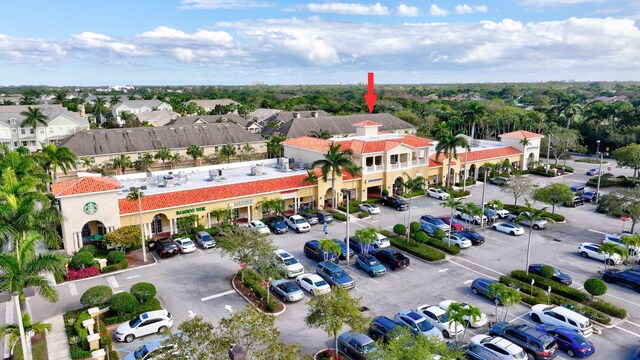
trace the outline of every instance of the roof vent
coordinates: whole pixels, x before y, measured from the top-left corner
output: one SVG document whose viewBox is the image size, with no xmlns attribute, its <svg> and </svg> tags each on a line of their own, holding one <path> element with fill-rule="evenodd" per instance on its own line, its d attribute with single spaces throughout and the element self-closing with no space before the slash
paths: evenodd
<svg viewBox="0 0 640 360">
<path fill-rule="evenodd" d="M 259 176 L 263 175 L 263 165 L 261 164 L 255 164 L 251 166 L 251 171 L 250 175 L 253 176 Z"/>
</svg>

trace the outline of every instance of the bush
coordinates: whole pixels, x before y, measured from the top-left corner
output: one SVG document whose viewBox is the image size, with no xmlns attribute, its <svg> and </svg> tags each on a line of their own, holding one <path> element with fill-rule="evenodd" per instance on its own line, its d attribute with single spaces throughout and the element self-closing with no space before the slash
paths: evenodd
<svg viewBox="0 0 640 360">
<path fill-rule="evenodd" d="M 60 272 L 54 272 L 54 277 L 56 284 L 60 284 L 64 282 L 64 274 Z"/>
<path fill-rule="evenodd" d="M 548 265 L 544 265 L 540 270 L 540 274 L 539 275 L 546 279 L 551 279 L 555 272 L 555 269 L 552 267 Z"/>
<path fill-rule="evenodd" d="M 83 359 L 90 358 L 91 356 L 91 352 L 83 349 L 79 346 L 77 345 L 73 345 L 71 346 L 70 347 L 70 355 L 72 359 Z"/>
<path fill-rule="evenodd" d="M 98 275 L 100 274 L 100 272 L 98 268 L 94 266 L 92 266 L 87 268 L 78 270 L 68 269 L 65 278 L 68 281 L 77 280 L 86 278 Z"/>
<path fill-rule="evenodd" d="M 413 238 L 417 241 L 421 243 L 427 243 L 429 237 L 427 233 L 423 231 L 419 231 L 414 234 Z"/>
<path fill-rule="evenodd" d="M 573 160 L 576 162 L 594 164 L 599 164 L 601 160 L 597 159 L 581 158 Z M 603 160 L 602 164 L 608 164 L 608 161 L 604 160 Z"/>
<path fill-rule="evenodd" d="M 111 296 L 109 300 L 109 305 L 112 311 L 116 312 L 118 314 L 127 314 L 133 312 L 139 304 L 136 298 L 130 293 L 124 292 L 120 292 L 122 293 L 117 293 Z"/>
<path fill-rule="evenodd" d="M 426 245 L 420 243 L 411 239 L 410 238 L 407 242 L 406 237 L 402 239 L 392 235 L 388 232 L 384 235 L 387 236 L 393 246 L 397 248 L 427 261 L 437 261 L 442 260 L 446 257 L 444 253 Z"/>
<path fill-rule="evenodd" d="M 162 307 L 158 299 L 154 298 L 154 299 L 149 300 L 145 303 L 137 306 L 131 313 L 112 316 L 106 316 L 104 319 L 104 323 L 107 325 L 111 325 L 127 321 L 136 316 L 142 313 L 157 310 L 161 310 Z"/>
<path fill-rule="evenodd" d="M 421 228 L 421 226 L 419 222 L 414 222 L 416 221 L 412 222 L 411 222 L 409 227 L 410 229 L 410 233 L 414 234 L 418 232 Z"/>
<path fill-rule="evenodd" d="M 467 184 L 464 184 L 465 186 L 469 186 L 474 185 L 476 184 L 476 180 L 472 179 L 468 179 L 464 181 Z M 462 181 L 455 183 L 455 186 L 462 187 L 464 186 Z"/>
<path fill-rule="evenodd" d="M 371 215 L 367 212 L 365 211 L 361 211 L 357 213 L 357 217 L 361 219 L 365 218 Z"/>
<path fill-rule="evenodd" d="M 269 312 L 273 313 L 274 312 L 277 310 L 278 310 L 278 303 L 274 300 L 270 300 L 268 303 L 267 307 Z"/>
<path fill-rule="evenodd" d="M 513 213 L 519 213 L 527 210 L 525 206 L 519 205 L 515 206 L 511 204 L 504 204 L 503 207 L 506 210 Z M 563 222 L 566 220 L 564 216 L 559 214 L 553 214 L 549 212 L 545 211 L 541 213 L 543 217 L 545 217 L 549 218 L 555 221 L 556 222 Z"/>
<path fill-rule="evenodd" d="M 149 300 L 155 297 L 156 293 L 156 289 L 154 285 L 150 283 L 144 282 L 134 284 L 131 288 L 130 292 L 140 303 L 144 303 Z"/>
<path fill-rule="evenodd" d="M 449 246 L 446 241 L 446 239 L 440 240 L 436 239 L 432 237 L 428 236 L 428 234 L 423 231 L 418 231 L 413 237 L 418 241 L 427 244 L 436 248 L 444 251 L 449 254 L 454 255 L 458 255 L 460 252 L 460 248 L 453 246 Z"/>
<path fill-rule="evenodd" d="M 89 251 L 82 251 L 75 254 L 72 258 L 69 264 L 72 268 L 77 270 L 89 267 L 95 264 L 94 259 L 94 255 Z"/>
<path fill-rule="evenodd" d="M 590 278 L 584 282 L 584 288 L 592 297 L 604 295 L 607 291 L 607 285 L 601 280 L 597 278 Z"/>
<path fill-rule="evenodd" d="M 128 266 L 128 262 L 126 260 L 126 258 L 124 259 L 118 263 L 118 267 L 121 269 L 126 269 Z"/>
<path fill-rule="evenodd" d="M 436 228 L 433 232 L 433 237 L 437 239 L 444 239 L 447 234 L 445 231 L 439 228 Z"/>
<path fill-rule="evenodd" d="M 519 288 L 521 292 L 528 295 L 532 295 L 535 298 L 541 299 L 545 297 L 545 301 L 540 302 L 546 302 L 546 295 L 545 291 L 544 291 L 539 288 L 535 287 L 531 287 L 531 284 L 506 276 L 502 276 L 499 278 L 499 282 L 512 287 Z"/>
<path fill-rule="evenodd" d="M 393 232 L 398 235 L 406 235 L 407 231 L 407 229 L 405 225 L 401 224 L 395 224 L 393 228 Z"/>
<path fill-rule="evenodd" d="M 73 326 L 73 330 L 75 330 L 75 334 L 79 336 L 81 341 L 80 343 L 82 347 L 87 348 L 88 346 L 87 336 L 89 334 L 87 329 L 83 326 L 82 322 L 91 318 L 87 311 L 83 311 L 79 313 Z"/>
<path fill-rule="evenodd" d="M 463 191 L 461 190 L 457 191 L 455 190 L 451 187 L 447 188 L 443 186 L 439 185 L 434 185 L 430 187 L 441 189 L 445 191 L 450 194 L 453 198 L 458 198 L 470 195 L 470 191 L 468 190 Z"/>
<path fill-rule="evenodd" d="M 110 251 L 107 255 L 107 260 L 109 264 L 115 264 L 120 262 L 126 258 L 126 254 L 124 251 L 120 251 L 112 250 L 114 251 Z"/>
<path fill-rule="evenodd" d="M 385 190 L 382 190 L 381 195 L 383 197 L 388 197 L 389 195 L 389 191 L 387 189 L 383 189 Z"/>
<path fill-rule="evenodd" d="M 627 314 L 626 310 L 618 307 L 607 302 L 600 300 L 596 300 L 590 305 L 594 308 L 608 315 L 614 316 L 618 318 L 626 318 Z"/>
<path fill-rule="evenodd" d="M 98 250 L 96 246 L 92 245 L 85 245 L 78 250 L 78 252 L 89 252 L 94 256 L 95 256 Z"/>
<path fill-rule="evenodd" d="M 570 299 L 579 302 L 585 302 L 588 298 L 587 294 L 579 290 L 566 285 L 561 284 L 549 279 L 546 279 L 540 276 L 533 274 L 526 275 L 526 272 L 521 270 L 515 270 L 511 272 L 511 276 L 516 279 L 523 281 L 526 283 L 530 283 L 531 279 L 535 279 L 535 286 L 545 289 L 545 290 L 550 286 L 553 293 Z"/>
<path fill-rule="evenodd" d="M 537 168 L 529 169 L 529 173 L 531 174 L 540 175 L 538 176 L 554 177 L 554 172 L 550 171 L 547 172 L 543 167 L 539 167 Z"/>
<path fill-rule="evenodd" d="M 331 211 L 331 213 L 334 219 L 340 221 L 346 221 L 347 219 L 347 218 L 346 214 L 336 211 Z"/>
<path fill-rule="evenodd" d="M 111 287 L 103 285 L 99 285 L 90 288 L 84 292 L 80 299 L 80 303 L 86 307 L 101 307 L 107 303 L 113 294 Z"/>
<path fill-rule="evenodd" d="M 575 169 L 570 166 L 566 166 L 550 164 L 549 167 L 552 169 L 565 169 L 563 170 L 567 173 L 573 173 Z"/>
</svg>

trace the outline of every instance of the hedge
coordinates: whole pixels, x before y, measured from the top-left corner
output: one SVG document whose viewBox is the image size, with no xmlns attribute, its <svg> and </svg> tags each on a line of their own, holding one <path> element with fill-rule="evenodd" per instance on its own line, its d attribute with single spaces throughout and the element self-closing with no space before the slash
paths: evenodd
<svg viewBox="0 0 640 360">
<path fill-rule="evenodd" d="M 89 251 L 81 251 L 74 255 L 69 263 L 70 267 L 76 270 L 83 269 L 94 265 L 94 254 Z"/>
<path fill-rule="evenodd" d="M 538 168 L 529 169 L 529 173 L 532 174 L 542 176 L 550 177 L 554 177 L 554 173 L 552 171 L 548 171 L 548 172 L 543 168 L 542 167 L 538 167 Z"/>
<path fill-rule="evenodd" d="M 476 180 L 470 179 L 465 180 L 466 183 L 465 186 L 469 186 L 474 185 L 476 184 Z M 462 181 L 455 183 L 455 186 L 462 187 L 463 187 L 463 183 Z"/>
<path fill-rule="evenodd" d="M 354 214 L 359 212 L 359 206 L 362 202 L 355 200 L 350 200 L 349 203 L 349 213 Z M 345 205 L 340 205 L 339 204 L 338 209 L 346 213 L 347 209 Z"/>
<path fill-rule="evenodd" d="M 135 310 L 139 303 L 135 296 L 130 293 L 126 292 L 120 292 L 122 293 L 117 293 L 111 296 L 109 303 L 110 309 L 120 315 L 125 314 L 131 313 Z"/>
<path fill-rule="evenodd" d="M 446 238 L 442 240 L 437 239 L 429 236 L 426 232 L 422 231 L 418 231 L 414 236 L 415 239 L 420 242 L 425 243 L 429 245 L 444 251 L 449 254 L 454 255 L 458 255 L 462 251 L 458 247 L 453 245 L 449 246 L 446 240 Z"/>
<path fill-rule="evenodd" d="M 461 190 L 457 191 L 450 187 L 448 188 L 445 187 L 440 185 L 434 185 L 430 187 L 444 190 L 445 191 L 453 197 L 455 198 L 459 198 L 461 197 L 470 195 L 470 191 L 468 190 L 463 191 Z"/>
<path fill-rule="evenodd" d="M 84 292 L 80 299 L 81 304 L 87 307 L 101 307 L 107 303 L 113 294 L 111 287 L 104 285 L 99 285 L 90 288 Z"/>
<path fill-rule="evenodd" d="M 126 314 L 116 315 L 109 313 L 112 316 L 104 316 L 104 323 L 107 325 L 111 325 L 125 321 L 127 321 L 136 316 L 142 313 L 157 310 L 161 310 L 162 306 L 157 298 L 153 298 L 142 304 L 137 303 L 136 308 L 131 312 Z"/>
<path fill-rule="evenodd" d="M 107 255 L 107 260 L 109 264 L 115 264 L 125 260 L 127 254 L 123 251 L 112 250 L 114 251 L 110 251 Z"/>
<path fill-rule="evenodd" d="M 361 211 L 357 213 L 357 216 L 360 220 L 361 219 L 365 218 L 371 215 L 367 212 L 365 211 Z"/>
<path fill-rule="evenodd" d="M 563 170 L 567 173 L 572 173 L 574 172 L 574 168 L 570 166 L 566 166 L 550 164 L 549 167 L 552 169 L 565 169 Z"/>
<path fill-rule="evenodd" d="M 519 288 L 522 293 L 526 293 L 527 295 L 531 295 L 535 298 L 546 297 L 545 291 L 539 288 L 534 286 L 532 287 L 530 283 L 527 283 L 504 275 L 499 278 L 499 282 L 504 284 L 508 286 L 514 285 L 515 287 Z"/>
<path fill-rule="evenodd" d="M 525 206 L 519 205 L 515 206 L 511 204 L 504 204 L 503 207 L 506 210 L 512 213 L 519 213 L 523 211 L 527 211 L 527 207 Z M 567 219 L 562 215 L 549 213 L 551 212 L 544 211 L 541 216 L 549 218 L 555 221 L 556 222 L 563 222 Z"/>
<path fill-rule="evenodd" d="M 445 259 L 446 255 L 442 252 L 431 247 L 420 243 L 412 239 L 401 238 L 392 235 L 388 232 L 385 234 L 393 246 L 397 248 L 427 261 L 437 261 Z"/>
<path fill-rule="evenodd" d="M 90 358 L 91 356 L 91 352 L 83 349 L 78 345 L 77 344 L 75 345 L 71 345 L 70 348 L 70 355 L 72 359 L 83 359 Z"/>
<path fill-rule="evenodd" d="M 525 271 L 519 270 L 515 270 L 511 272 L 511 277 L 525 282 L 530 283 L 533 278 L 535 281 L 535 286 L 545 289 L 551 286 L 551 292 L 578 302 L 583 302 L 589 299 L 589 295 L 577 289 L 540 276 L 535 274 L 531 274 L 527 275 Z"/>
<path fill-rule="evenodd" d="M 155 297 L 156 293 L 156 289 L 154 285 L 150 283 L 144 282 L 140 282 L 135 284 L 131 287 L 130 292 L 141 304 Z"/>
<path fill-rule="evenodd" d="M 605 173 L 601 176 L 600 187 L 602 188 L 618 186 L 620 187 L 631 188 L 635 187 L 639 183 L 632 180 L 634 179 L 630 179 L 623 176 L 614 178 L 612 177 L 605 177 Z M 598 177 L 593 177 L 587 181 L 586 185 L 592 187 L 597 187 Z"/>
<path fill-rule="evenodd" d="M 254 271 L 250 269 L 246 269 L 245 271 L 243 284 L 250 288 L 254 295 L 264 304 L 267 300 L 268 290 L 264 288 L 259 284 L 264 281 L 262 277 Z M 271 296 L 268 303 L 266 303 L 268 310 L 272 312 L 276 311 L 278 308 L 278 303 L 274 300 L 274 296 Z"/>
<path fill-rule="evenodd" d="M 331 213 L 334 219 L 340 221 L 346 221 L 347 219 L 347 218 L 346 214 L 336 211 L 331 211 Z"/>
<path fill-rule="evenodd" d="M 621 319 L 627 317 L 627 310 L 620 308 L 605 301 L 601 300 L 597 300 L 591 303 L 591 305 L 594 308 L 604 313 Z"/>
<path fill-rule="evenodd" d="M 576 162 L 594 164 L 599 164 L 601 160 L 597 159 L 581 158 L 573 160 Z M 602 164 L 608 164 L 608 161 L 604 160 L 603 160 Z"/>
</svg>

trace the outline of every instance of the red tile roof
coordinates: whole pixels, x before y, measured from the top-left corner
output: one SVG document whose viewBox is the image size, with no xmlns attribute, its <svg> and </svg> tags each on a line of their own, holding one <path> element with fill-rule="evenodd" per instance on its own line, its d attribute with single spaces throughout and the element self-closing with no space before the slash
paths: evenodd
<svg viewBox="0 0 640 360">
<path fill-rule="evenodd" d="M 496 148 L 462 153 L 458 154 L 458 160 L 468 162 L 474 161 L 504 157 L 522 154 L 522 152 L 512 147 L 502 147 Z M 437 159 L 435 154 L 430 156 L 430 167 L 431 165 L 431 161 L 436 161 L 441 163 L 445 158 L 445 154 L 440 154 Z"/>
<path fill-rule="evenodd" d="M 68 180 L 57 183 L 53 183 L 51 186 L 51 193 L 56 197 L 98 192 L 118 190 L 123 187 L 111 178 L 87 177 L 82 177 L 80 178 Z"/>
<path fill-rule="evenodd" d="M 324 139 L 316 138 L 307 136 L 297 138 L 285 140 L 280 144 L 301 148 L 323 152 L 325 153 L 329 151 L 330 146 L 332 143 L 331 141 Z"/>
<path fill-rule="evenodd" d="M 382 126 L 381 124 L 373 121 L 367 120 L 368 121 L 364 121 L 358 122 L 353 124 L 354 127 L 369 127 L 378 126 Z"/>
<path fill-rule="evenodd" d="M 535 138 L 542 138 L 545 136 L 543 135 L 523 130 L 519 130 L 517 131 L 516 131 L 499 135 L 499 137 L 511 138 L 522 139 L 526 138 L 530 139 Z"/>
<path fill-rule="evenodd" d="M 361 178 L 361 175 L 357 175 L 354 177 L 352 177 L 350 173 L 344 170 L 342 172 L 343 180 L 348 180 L 357 179 Z M 316 177 L 321 178 L 322 176 L 322 171 L 320 167 L 317 167 L 313 169 L 313 171 L 316 176 Z M 330 174 L 327 175 L 330 176 Z"/>
<path fill-rule="evenodd" d="M 431 144 L 431 140 L 412 135 L 406 134 L 397 138 L 366 141 L 351 139 L 338 141 L 334 141 L 309 137 L 304 137 L 293 139 L 287 139 L 281 143 L 290 146 L 326 153 L 328 151 L 331 144 L 341 144 L 340 150 L 345 151 L 350 150 L 357 154 L 372 153 L 388 151 L 402 144 L 415 148 L 422 147 L 426 147 Z"/>
<path fill-rule="evenodd" d="M 307 187 L 312 185 L 302 181 L 307 175 L 297 175 L 283 178 L 269 179 L 255 181 L 243 183 L 238 183 L 218 186 L 159 194 L 148 195 L 141 197 L 141 203 L 142 211 L 146 211 L 160 209 L 182 206 L 187 206 L 195 204 L 220 200 L 237 198 L 260 194 Z M 137 202 L 126 199 L 119 199 L 119 207 L 121 215 L 138 212 L 138 206 Z"/>
</svg>

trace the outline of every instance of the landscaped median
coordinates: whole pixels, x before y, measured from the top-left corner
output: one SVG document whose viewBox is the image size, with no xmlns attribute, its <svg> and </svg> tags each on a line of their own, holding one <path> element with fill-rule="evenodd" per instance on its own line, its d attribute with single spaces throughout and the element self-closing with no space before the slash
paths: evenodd
<svg viewBox="0 0 640 360">
<path fill-rule="evenodd" d="M 446 255 L 442 252 L 429 246 L 412 239 L 408 239 L 405 237 L 400 237 L 391 232 L 382 229 L 381 233 L 387 237 L 393 246 L 397 248 L 422 259 L 430 262 L 444 260 Z"/>
<path fill-rule="evenodd" d="M 238 273 L 233 279 L 234 288 L 239 292 L 250 302 L 263 312 L 269 314 L 278 314 L 284 310 L 284 304 L 277 300 L 275 296 L 268 296 L 269 289 L 266 286 L 266 281 L 256 272 L 250 269 L 242 269 Z M 241 275 L 244 270 L 244 277 Z M 267 296 L 269 299 L 267 302 Z"/>
<path fill-rule="evenodd" d="M 527 207 L 526 206 L 518 205 L 517 206 L 509 204 L 505 204 L 504 203 L 503 208 L 508 211 L 515 214 L 518 214 L 525 211 L 529 211 Z M 545 211 L 542 213 L 542 217 L 552 219 L 554 222 L 558 223 L 562 223 L 566 221 L 566 217 L 560 214 L 555 214 Z M 538 209 L 533 209 L 536 210 Z"/>
</svg>

